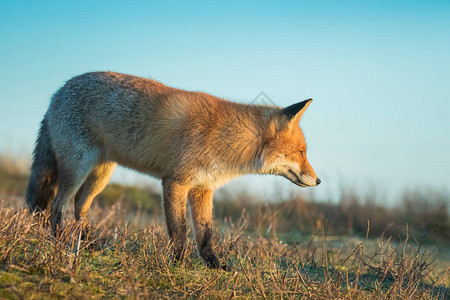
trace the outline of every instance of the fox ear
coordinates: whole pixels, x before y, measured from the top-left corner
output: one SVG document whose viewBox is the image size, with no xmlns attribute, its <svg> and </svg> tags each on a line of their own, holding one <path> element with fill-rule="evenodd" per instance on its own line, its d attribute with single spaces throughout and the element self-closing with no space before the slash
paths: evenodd
<svg viewBox="0 0 450 300">
<path fill-rule="evenodd" d="M 295 119 L 300 120 L 304 112 L 309 105 L 312 101 L 312 99 L 308 99 L 301 102 L 292 105 L 282 109 L 282 114 L 288 118 L 288 120 L 291 120 L 295 118 Z"/>
</svg>

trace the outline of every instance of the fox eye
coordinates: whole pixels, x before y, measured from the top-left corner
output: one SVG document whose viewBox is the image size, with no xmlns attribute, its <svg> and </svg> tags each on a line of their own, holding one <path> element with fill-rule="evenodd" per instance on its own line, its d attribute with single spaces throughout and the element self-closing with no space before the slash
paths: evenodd
<svg viewBox="0 0 450 300">
<path fill-rule="evenodd" d="M 302 150 L 297 151 L 299 152 L 302 157 L 304 157 L 304 154 Z"/>
</svg>

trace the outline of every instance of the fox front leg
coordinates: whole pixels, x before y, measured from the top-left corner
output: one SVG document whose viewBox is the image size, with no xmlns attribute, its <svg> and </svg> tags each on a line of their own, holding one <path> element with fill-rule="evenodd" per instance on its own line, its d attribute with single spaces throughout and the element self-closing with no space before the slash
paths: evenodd
<svg viewBox="0 0 450 300">
<path fill-rule="evenodd" d="M 200 256 L 202 257 L 208 267 L 213 268 L 219 268 L 220 264 L 218 259 L 214 253 L 212 247 L 212 209 L 213 191 L 210 189 L 200 187 L 191 189 L 188 196 L 189 200 L 197 245 Z"/>
<path fill-rule="evenodd" d="M 167 228 L 174 250 L 174 256 L 175 260 L 182 260 L 184 257 L 186 238 L 186 212 L 187 196 L 189 189 L 189 187 L 170 179 L 163 179 L 163 190 L 164 206 Z"/>
</svg>

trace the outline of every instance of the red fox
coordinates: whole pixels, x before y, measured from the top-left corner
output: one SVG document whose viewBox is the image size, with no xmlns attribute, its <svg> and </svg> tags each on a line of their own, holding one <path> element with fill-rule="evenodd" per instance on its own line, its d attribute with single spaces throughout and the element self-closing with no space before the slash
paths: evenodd
<svg viewBox="0 0 450 300">
<path fill-rule="evenodd" d="M 56 232 L 61 223 L 65 208 L 71 199 L 75 198 L 75 216 L 77 220 L 87 220 L 87 212 L 95 196 L 103 190 L 118 164 L 162 179 L 165 217 L 176 259 L 181 259 L 184 253 L 186 237 L 186 208 L 188 198 L 199 253 L 209 268 L 220 268 L 219 261 L 212 249 L 212 201 L 214 189 L 236 176 L 247 174 L 269 174 L 280 175 L 302 187 L 319 185 L 320 181 L 306 158 L 307 148 L 299 122 L 311 99 L 283 108 L 235 103 L 203 93 L 186 91 L 169 87 L 150 79 L 112 72 L 91 72 L 72 78 L 52 96 L 50 105 L 42 121 L 35 146 L 30 180 L 27 189 L 26 199 L 31 211 L 44 211 L 49 208 L 52 230 Z"/>
</svg>

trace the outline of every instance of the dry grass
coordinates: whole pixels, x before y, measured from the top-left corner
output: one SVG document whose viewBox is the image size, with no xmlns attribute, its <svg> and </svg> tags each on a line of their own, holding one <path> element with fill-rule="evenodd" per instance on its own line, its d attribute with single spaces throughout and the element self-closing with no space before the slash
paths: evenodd
<svg viewBox="0 0 450 300">
<path fill-rule="evenodd" d="M 0 155 L 0 299 L 73 298 L 298 298 L 327 299 L 332 298 L 369 299 L 448 299 L 450 294 L 450 256 L 442 253 L 449 250 L 449 193 L 431 191 L 407 193 L 402 201 L 404 208 L 386 208 L 369 199 L 362 199 L 350 191 L 345 191 L 337 202 L 312 202 L 299 196 L 276 203 L 259 202 L 243 193 L 234 202 L 223 195 L 215 199 L 216 228 L 215 237 L 217 255 L 232 268 L 231 272 L 207 269 L 196 252 L 191 233 L 189 233 L 187 259 L 181 263 L 173 263 L 171 256 L 171 248 L 165 228 L 158 214 L 161 200 L 157 190 L 111 185 L 100 195 L 90 212 L 93 227 L 86 237 L 81 239 L 82 228 L 73 220 L 73 205 L 69 206 L 64 232 L 57 238 L 50 234 L 48 221 L 41 216 L 31 216 L 24 208 L 24 193 L 29 174 L 13 160 Z M 434 243 L 430 251 L 419 242 Z"/>
<path fill-rule="evenodd" d="M 171 258 L 170 244 L 164 227 L 155 215 L 154 223 L 140 230 L 124 220 L 126 216 L 117 204 L 110 210 L 94 208 L 91 218 L 99 221 L 85 239 L 81 239 L 82 229 L 73 221 L 67 221 L 64 232 L 56 239 L 49 233 L 47 220 L 41 216 L 31 216 L 26 210 L 14 208 L 17 202 L 7 204 L 3 203 L 0 208 L 0 297 L 15 299 L 28 298 L 101 298 L 105 297 L 142 298 L 297 298 L 304 297 L 318 299 L 340 298 L 361 299 L 367 298 L 384 299 L 412 298 L 417 299 L 445 298 L 449 296 L 449 270 L 436 272 L 433 254 L 419 247 L 413 247 L 406 236 L 404 240 L 394 245 L 387 241 L 361 240 L 350 240 L 339 246 L 323 235 L 304 243 L 285 243 L 276 236 L 269 238 L 245 236 L 246 221 L 245 214 L 237 223 L 227 222 L 216 228 L 216 251 L 221 260 L 225 261 L 233 268 L 231 272 L 207 269 L 197 254 L 190 234 L 187 260 L 181 263 L 174 263 Z"/>
</svg>

